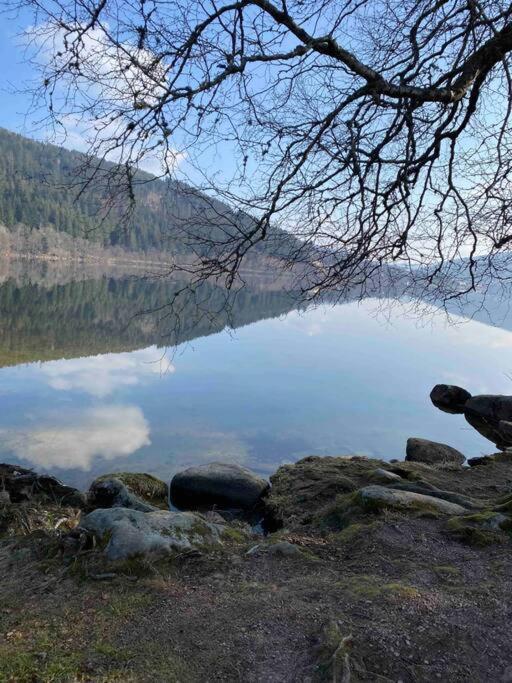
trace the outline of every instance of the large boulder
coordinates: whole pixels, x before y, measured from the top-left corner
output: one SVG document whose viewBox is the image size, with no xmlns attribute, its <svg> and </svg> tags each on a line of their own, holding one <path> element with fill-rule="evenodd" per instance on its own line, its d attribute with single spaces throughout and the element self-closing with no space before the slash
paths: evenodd
<svg viewBox="0 0 512 683">
<path fill-rule="evenodd" d="M 430 396 L 434 405 L 445 412 L 464 414 L 466 421 L 483 436 L 491 441 L 502 451 L 512 447 L 512 396 L 502 395 L 482 395 L 472 396 L 466 390 L 456 386 L 439 384 L 432 389 Z"/>
<path fill-rule="evenodd" d="M 144 512 L 148 512 L 155 511 L 157 508 L 143 501 L 136 496 L 119 480 L 115 478 L 105 479 L 101 478 L 94 481 L 91 485 L 87 495 L 88 503 L 89 507 L 94 508 L 127 508 Z"/>
<path fill-rule="evenodd" d="M 420 438 L 408 438 L 406 448 L 406 461 L 420 462 L 429 465 L 451 464 L 460 465 L 464 463 L 465 459 L 464 455 L 454 448 L 448 445 Z"/>
<path fill-rule="evenodd" d="M 386 488 L 386 487 L 375 485 L 370 485 L 359 490 L 356 495 L 357 501 L 366 511 L 379 511 L 385 509 L 395 510 L 402 512 L 407 511 L 432 512 L 450 515 L 458 515 L 467 514 L 467 509 L 458 504 L 428 495 L 406 491 Z"/>
<path fill-rule="evenodd" d="M 430 394 L 431 401 L 436 407 L 445 412 L 453 414 L 463 414 L 466 402 L 471 398 L 471 394 L 466 390 L 455 385 L 438 384 L 434 386 Z"/>
<path fill-rule="evenodd" d="M 176 474 L 171 481 L 171 499 L 173 504 L 182 509 L 204 509 L 215 505 L 221 507 L 236 508 L 248 510 L 255 507 L 269 488 L 269 482 L 240 465 L 214 462 L 209 464 L 189 468 Z"/>
<path fill-rule="evenodd" d="M 148 512 L 124 508 L 95 509 L 81 520 L 81 527 L 92 533 L 99 539 L 108 539 L 104 552 L 108 560 L 122 560 L 137 556 L 159 557 L 186 550 L 203 548 L 219 544 L 223 526 L 208 522 L 199 516 L 189 512 L 169 512 L 160 510 Z"/>
<path fill-rule="evenodd" d="M 500 449 L 504 450 L 512 446 L 512 435 L 510 427 L 507 423 L 512 422 L 512 396 L 502 395 L 480 395 L 472 397 L 465 405 L 464 415 L 469 424 L 475 428 L 478 432 L 491 441 Z"/>
</svg>

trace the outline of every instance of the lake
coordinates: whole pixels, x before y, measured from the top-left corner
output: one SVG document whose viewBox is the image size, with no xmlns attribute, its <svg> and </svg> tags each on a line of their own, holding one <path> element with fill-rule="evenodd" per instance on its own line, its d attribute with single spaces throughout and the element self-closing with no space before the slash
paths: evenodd
<svg viewBox="0 0 512 683">
<path fill-rule="evenodd" d="M 0 459 L 54 474 L 66 482 L 84 487 L 98 474 L 120 470 L 145 471 L 166 479 L 189 465 L 218 460 L 241 463 L 268 477 L 281 464 L 309 455 L 362 454 L 388 459 L 404 459 L 406 438 L 415 436 L 446 442 L 464 452 L 468 457 L 493 452 L 494 448 L 458 416 L 443 414 L 431 405 L 428 392 L 438 382 L 460 384 L 473 393 L 512 393 L 512 315 L 500 314 L 499 326 L 458 316 L 450 323 L 433 309 L 421 323 L 402 305 L 373 300 L 299 309 L 291 297 L 268 286 L 246 288 L 230 298 L 219 288 L 208 286 L 176 296 L 181 284 L 130 277 L 65 280 L 48 276 L 7 278 L 0 286 Z"/>
</svg>

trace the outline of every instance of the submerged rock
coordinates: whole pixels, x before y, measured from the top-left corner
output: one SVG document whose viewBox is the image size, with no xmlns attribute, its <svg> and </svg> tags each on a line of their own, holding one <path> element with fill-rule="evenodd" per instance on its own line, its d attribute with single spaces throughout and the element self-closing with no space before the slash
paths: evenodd
<svg viewBox="0 0 512 683">
<path fill-rule="evenodd" d="M 438 384 L 434 386 L 430 394 L 431 401 L 436 407 L 445 412 L 453 414 L 463 414 L 466 402 L 471 398 L 471 394 L 466 390 L 455 385 Z"/>
<path fill-rule="evenodd" d="M 120 480 L 113 478 L 107 479 L 101 478 L 96 480 L 92 483 L 87 496 L 89 506 L 93 508 L 114 508 L 118 507 L 127 508 L 144 512 L 148 512 L 155 511 L 157 508 L 141 500 L 128 490 L 128 489 Z"/>
<path fill-rule="evenodd" d="M 269 482 L 245 468 L 235 464 L 217 463 L 211 463 L 204 465 L 189 468 L 176 474 L 171 481 L 171 500 L 178 508 L 187 509 L 199 509 L 214 506 L 248 509 L 255 507 L 269 488 Z"/>
<path fill-rule="evenodd" d="M 459 515 L 467 513 L 467 509 L 458 504 L 449 502 L 445 500 L 431 496 L 407 491 L 392 489 L 376 485 L 372 485 L 363 488 L 358 491 L 356 495 L 357 501 L 363 508 L 369 511 L 384 509 L 390 509 L 400 511 L 416 510 L 421 511 L 430 511 L 450 515 Z"/>
<path fill-rule="evenodd" d="M 420 438 L 410 438 L 407 440 L 406 453 L 406 461 L 420 462 L 431 465 L 448 464 L 462 465 L 465 460 L 465 456 L 454 448 L 448 445 Z"/>
<path fill-rule="evenodd" d="M 199 549 L 219 543 L 223 527 L 206 521 L 199 516 L 189 512 L 169 512 L 160 510 L 148 512 L 124 508 L 96 509 L 81 520 L 81 527 L 92 533 L 100 539 L 109 538 L 104 552 L 109 560 L 121 560 L 136 556 L 163 556 L 188 549 Z"/>
</svg>

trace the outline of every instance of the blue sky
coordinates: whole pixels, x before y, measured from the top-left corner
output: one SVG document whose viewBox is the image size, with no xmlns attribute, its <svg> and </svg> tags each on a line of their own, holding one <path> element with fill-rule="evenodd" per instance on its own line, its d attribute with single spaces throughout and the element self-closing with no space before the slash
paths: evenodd
<svg viewBox="0 0 512 683">
<path fill-rule="evenodd" d="M 34 72 L 27 60 L 26 55 L 20 44 L 19 34 L 22 29 L 28 25 L 28 19 L 24 20 L 24 17 L 11 18 L 5 13 L 0 15 L 0 61 L 2 68 L 0 75 L 0 95 L 1 99 L 0 116 L 0 126 L 29 136 L 38 137 L 33 125 L 35 117 L 27 117 L 26 115 L 30 107 L 30 96 L 15 91 L 23 89 L 24 85 L 34 79 Z"/>
</svg>

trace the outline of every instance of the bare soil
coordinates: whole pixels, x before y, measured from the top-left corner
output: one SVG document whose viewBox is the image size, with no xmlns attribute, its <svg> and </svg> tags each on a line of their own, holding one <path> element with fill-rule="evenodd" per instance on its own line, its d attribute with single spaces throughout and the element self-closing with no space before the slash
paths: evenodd
<svg viewBox="0 0 512 683">
<path fill-rule="evenodd" d="M 353 511 L 346 504 L 350 480 L 357 487 L 365 484 L 376 466 L 399 472 L 410 481 L 426 480 L 438 487 L 476 498 L 491 509 L 512 491 L 512 459 L 501 456 L 473 469 L 438 469 L 407 463 L 394 464 L 337 458 L 311 458 L 281 469 L 274 478 L 270 503 L 284 527 L 265 539 L 236 535 L 219 550 L 201 554 L 192 553 L 156 562 L 138 560 L 106 566 L 97 548 L 72 558 L 63 556 L 64 523 L 55 531 L 46 530 L 6 532 L 0 543 L 0 681 L 77 681 L 196 682 L 211 681 L 276 682 L 319 681 L 488 682 L 512 681 L 512 579 L 512 545 L 508 532 L 461 533 L 446 517 L 422 513 L 383 511 L 371 514 Z M 302 553 L 289 556 L 272 551 L 272 543 L 284 540 L 294 543 Z M 260 551 L 246 553 L 257 544 Z M 337 505 L 343 513 L 332 514 Z"/>
</svg>

